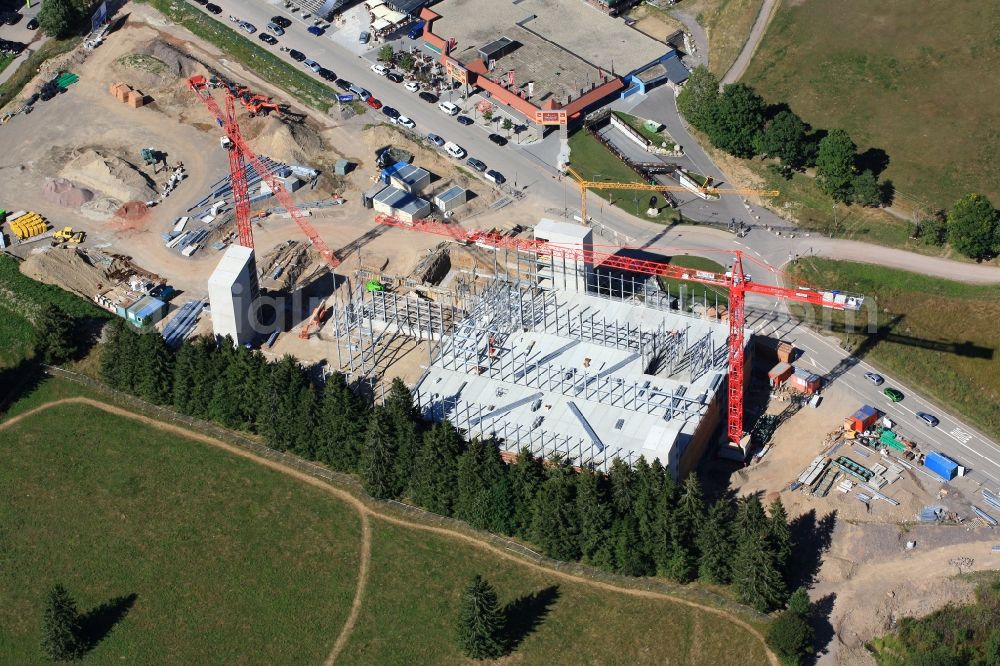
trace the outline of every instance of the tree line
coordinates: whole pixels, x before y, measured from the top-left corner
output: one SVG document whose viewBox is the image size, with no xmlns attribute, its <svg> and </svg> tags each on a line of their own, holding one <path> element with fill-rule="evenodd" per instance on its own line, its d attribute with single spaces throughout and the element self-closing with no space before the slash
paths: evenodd
<svg viewBox="0 0 1000 666">
<path fill-rule="evenodd" d="M 815 166 L 819 187 L 837 202 L 867 206 L 878 206 L 891 201 L 891 184 L 879 182 L 877 174 L 871 168 L 861 168 L 857 147 L 845 130 L 836 129 L 825 132 L 816 132 L 788 107 L 771 108 L 754 89 L 743 83 L 726 84 L 720 91 L 719 79 L 702 65 L 694 69 L 677 99 L 678 109 L 693 126 L 707 135 L 713 146 L 737 157 L 747 159 L 758 156 L 780 159 L 779 171 L 786 177 L 791 177 L 792 172 Z"/>
<path fill-rule="evenodd" d="M 607 473 L 576 469 L 558 456 L 544 461 L 522 448 L 513 465 L 504 462 L 497 440 L 468 439 L 449 422 L 429 423 L 422 419 L 406 386 L 397 377 L 378 406 L 354 393 L 340 372 L 322 380 L 290 356 L 269 363 L 260 352 L 207 338 L 197 338 L 172 351 L 157 333 L 138 334 L 122 322 L 112 322 L 103 351 L 100 373 L 111 386 L 186 414 L 260 436 L 267 445 L 360 477 L 364 489 L 375 498 L 405 500 L 440 515 L 456 517 L 479 529 L 523 539 L 554 559 L 583 562 L 604 570 L 631 576 L 664 576 L 681 583 L 699 580 L 732 587 L 740 601 L 765 612 L 781 607 L 787 599 L 792 540 L 785 509 L 778 499 L 765 508 L 756 494 L 737 499 L 727 496 L 708 503 L 696 474 L 678 484 L 658 460 L 639 459 L 633 467 L 615 459 Z"/>
<path fill-rule="evenodd" d="M 720 91 L 719 80 L 704 65 L 694 69 L 677 99 L 677 107 L 691 125 L 707 135 L 712 145 L 736 157 L 747 159 L 757 156 L 779 160 L 779 165 L 773 165 L 784 177 L 790 178 L 793 172 L 814 167 L 819 188 L 836 202 L 871 207 L 891 204 L 893 189 L 889 181 L 880 182 L 877 173 L 866 165 L 849 134 L 844 129 L 814 130 L 785 105 L 770 106 L 748 85 L 742 83 L 726 84 Z M 938 211 L 917 222 L 914 234 L 928 244 L 941 246 L 947 243 L 963 255 L 978 260 L 985 260 L 1000 255 L 1000 214 L 986 196 L 973 193 L 960 198 L 949 211 Z"/>
</svg>

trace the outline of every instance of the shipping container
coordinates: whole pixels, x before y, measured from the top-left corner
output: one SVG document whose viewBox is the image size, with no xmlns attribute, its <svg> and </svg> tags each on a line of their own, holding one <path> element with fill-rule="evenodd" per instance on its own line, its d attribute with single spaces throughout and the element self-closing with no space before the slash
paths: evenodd
<svg viewBox="0 0 1000 666">
<path fill-rule="evenodd" d="M 868 430 L 875 425 L 879 417 L 880 413 L 877 409 L 868 405 L 864 405 L 852 415 L 849 420 L 851 429 L 859 432 L 863 432 Z"/>
<path fill-rule="evenodd" d="M 794 368 L 792 365 L 786 362 L 780 362 L 768 372 L 769 381 L 772 387 L 776 387 L 780 385 L 792 375 Z"/>
<path fill-rule="evenodd" d="M 925 467 L 945 480 L 951 480 L 957 475 L 959 464 L 938 451 L 931 451 L 925 456 L 924 463 Z"/>
</svg>

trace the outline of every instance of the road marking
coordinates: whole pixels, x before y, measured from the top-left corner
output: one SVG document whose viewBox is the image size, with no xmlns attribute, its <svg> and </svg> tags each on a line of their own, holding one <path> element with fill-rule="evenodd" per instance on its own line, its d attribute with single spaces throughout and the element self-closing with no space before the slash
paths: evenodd
<svg viewBox="0 0 1000 666">
<path fill-rule="evenodd" d="M 961 443 L 967 443 L 973 436 L 972 434 L 958 427 L 956 427 L 948 433 L 951 437 L 955 439 Z"/>
</svg>

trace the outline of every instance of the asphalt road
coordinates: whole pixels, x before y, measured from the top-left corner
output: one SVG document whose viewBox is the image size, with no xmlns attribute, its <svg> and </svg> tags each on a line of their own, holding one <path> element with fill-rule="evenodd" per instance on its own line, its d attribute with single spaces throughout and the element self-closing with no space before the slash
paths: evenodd
<svg viewBox="0 0 1000 666">
<path fill-rule="evenodd" d="M 556 208 L 567 206 L 578 211 L 578 189 L 569 181 L 557 179 L 553 163 L 557 148 L 555 132 L 541 143 L 528 146 L 497 147 L 487 140 L 488 132 L 480 126 L 464 126 L 402 87 L 370 71 L 372 61 L 357 53 L 356 34 L 329 32 L 320 38 L 307 34 L 305 24 L 279 4 L 214 0 L 223 8 L 222 21 L 231 13 L 263 30 L 272 15 L 283 14 L 294 21 L 278 44 L 301 51 L 338 75 L 370 90 L 378 99 L 414 120 L 420 133 L 432 132 L 454 142 L 505 175 L 509 183 Z M 820 374 L 833 374 L 833 380 L 858 396 L 859 404 L 872 404 L 900 423 L 900 432 L 929 448 L 937 448 L 970 469 L 968 480 L 1000 489 L 1000 445 L 892 377 L 847 354 L 825 336 L 803 326 L 787 324 L 777 332 L 806 353 L 801 363 Z M 593 195 L 588 206 L 593 215 L 598 209 L 603 226 L 630 239 L 630 244 L 651 248 L 681 248 L 715 257 L 723 264 L 734 246 L 744 250 L 749 258 L 746 268 L 758 283 L 781 284 L 780 266 L 796 256 L 821 252 L 842 242 L 767 231 L 766 225 L 787 227 L 788 223 L 765 209 L 747 205 L 740 197 L 723 197 L 720 201 L 684 213 L 693 219 L 743 219 L 757 225 L 749 235 L 737 241 L 732 234 L 711 228 L 677 227 L 669 229 L 634 218 L 610 207 L 600 208 L 601 200 Z M 662 87 L 627 107 L 663 123 L 704 174 L 725 182 L 725 177 L 690 135 L 676 111 L 672 91 Z M 974 275 L 984 281 L 1000 281 L 1000 271 L 940 260 L 931 263 L 923 256 L 864 244 L 866 260 L 900 266 L 919 266 L 922 272 L 950 277 L 958 271 L 962 278 Z M 899 388 L 907 397 L 900 403 L 891 403 L 863 376 L 866 371 L 878 372 L 886 378 L 886 385 Z M 931 412 L 942 420 L 938 428 L 929 428 L 916 419 L 915 411 Z M 784 305 L 750 298 L 747 305 L 763 306 L 780 318 Z M 759 334 L 773 333 L 777 323 L 750 322 Z"/>
</svg>

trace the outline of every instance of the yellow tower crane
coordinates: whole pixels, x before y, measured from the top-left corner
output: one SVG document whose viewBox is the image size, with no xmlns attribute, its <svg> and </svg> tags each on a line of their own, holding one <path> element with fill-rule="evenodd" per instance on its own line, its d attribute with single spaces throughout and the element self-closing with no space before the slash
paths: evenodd
<svg viewBox="0 0 1000 666">
<path fill-rule="evenodd" d="M 567 167 L 567 172 L 576 180 L 581 192 L 581 218 L 586 225 L 588 219 L 587 212 L 587 189 L 616 190 L 640 190 L 660 192 L 692 192 L 689 188 L 678 185 L 650 184 L 639 182 L 630 183 L 603 181 L 587 181 L 580 174 L 570 167 Z M 710 180 L 708 186 L 699 189 L 702 193 L 713 196 L 722 195 L 751 195 L 773 197 L 781 193 L 776 190 L 762 190 L 743 188 L 736 188 L 718 189 L 712 186 Z"/>
</svg>

